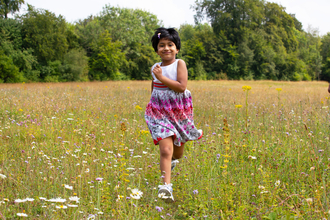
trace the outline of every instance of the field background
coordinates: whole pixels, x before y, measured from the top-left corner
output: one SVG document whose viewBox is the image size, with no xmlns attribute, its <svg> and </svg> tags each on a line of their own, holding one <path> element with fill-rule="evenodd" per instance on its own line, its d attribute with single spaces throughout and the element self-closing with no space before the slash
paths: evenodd
<svg viewBox="0 0 330 220">
<path fill-rule="evenodd" d="M 150 98 L 150 82 L 142 81 L 40 84 L 0 84 L 0 175 L 0 219 L 19 219 L 17 213 L 25 213 L 28 219 L 321 219 L 330 217 L 329 176 L 330 157 L 329 150 L 329 96 L 325 82 L 226 81 L 193 81 L 188 83 L 188 88 L 192 93 L 194 105 L 194 117 L 196 126 L 204 131 L 202 140 L 186 143 L 184 157 L 172 173 L 175 202 L 167 204 L 157 198 L 158 185 L 162 183 L 159 168 L 159 149 L 154 145 L 144 120 L 144 109 Z M 130 195 L 135 188 L 143 192 L 142 199 L 134 200 Z M 74 196 L 79 197 L 79 203 L 69 200 Z M 65 202 L 51 202 L 57 198 L 63 198 Z M 250 86 L 251 90 L 243 91 L 242 86 Z"/>
</svg>

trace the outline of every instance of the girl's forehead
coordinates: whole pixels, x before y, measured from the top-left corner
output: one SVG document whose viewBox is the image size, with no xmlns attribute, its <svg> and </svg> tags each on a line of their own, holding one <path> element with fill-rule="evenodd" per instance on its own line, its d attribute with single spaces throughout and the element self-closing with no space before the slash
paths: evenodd
<svg viewBox="0 0 330 220">
<path fill-rule="evenodd" d="M 166 38 L 163 38 L 159 40 L 159 43 L 172 43 L 174 42 Z"/>
</svg>

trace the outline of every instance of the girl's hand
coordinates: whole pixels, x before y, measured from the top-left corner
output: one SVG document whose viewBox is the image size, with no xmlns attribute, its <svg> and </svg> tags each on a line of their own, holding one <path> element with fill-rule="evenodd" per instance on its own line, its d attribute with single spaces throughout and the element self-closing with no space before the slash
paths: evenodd
<svg viewBox="0 0 330 220">
<path fill-rule="evenodd" d="M 154 68 L 152 72 L 153 72 L 156 78 L 157 78 L 160 82 L 163 75 L 162 74 L 162 70 L 159 64 L 157 64 Z"/>
</svg>

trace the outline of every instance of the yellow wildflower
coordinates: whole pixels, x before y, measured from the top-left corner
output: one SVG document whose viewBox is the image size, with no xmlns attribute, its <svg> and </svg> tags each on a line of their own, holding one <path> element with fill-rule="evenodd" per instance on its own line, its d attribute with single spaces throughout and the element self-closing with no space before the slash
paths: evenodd
<svg viewBox="0 0 330 220">
<path fill-rule="evenodd" d="M 141 130 L 140 133 L 143 134 L 148 134 L 150 132 L 146 130 Z"/>
<path fill-rule="evenodd" d="M 136 105 L 135 108 L 137 110 L 142 110 L 142 108 L 138 105 Z"/>
<path fill-rule="evenodd" d="M 235 105 L 235 108 L 242 108 L 242 105 Z"/>
<path fill-rule="evenodd" d="M 242 87 L 243 91 L 247 91 L 253 89 L 249 86 L 244 86 Z"/>
</svg>

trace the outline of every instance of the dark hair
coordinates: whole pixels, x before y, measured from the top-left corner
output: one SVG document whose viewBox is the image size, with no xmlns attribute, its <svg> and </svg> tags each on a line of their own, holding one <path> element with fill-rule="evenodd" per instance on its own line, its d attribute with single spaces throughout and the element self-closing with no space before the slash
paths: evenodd
<svg viewBox="0 0 330 220">
<path fill-rule="evenodd" d="M 155 52 L 157 52 L 157 49 L 159 41 L 164 38 L 169 40 L 173 42 L 176 46 L 176 47 L 179 51 L 181 47 L 181 43 L 179 35 L 177 31 L 173 28 L 169 28 L 167 29 L 162 27 L 157 29 L 151 40 L 153 48 L 154 48 Z"/>
</svg>

